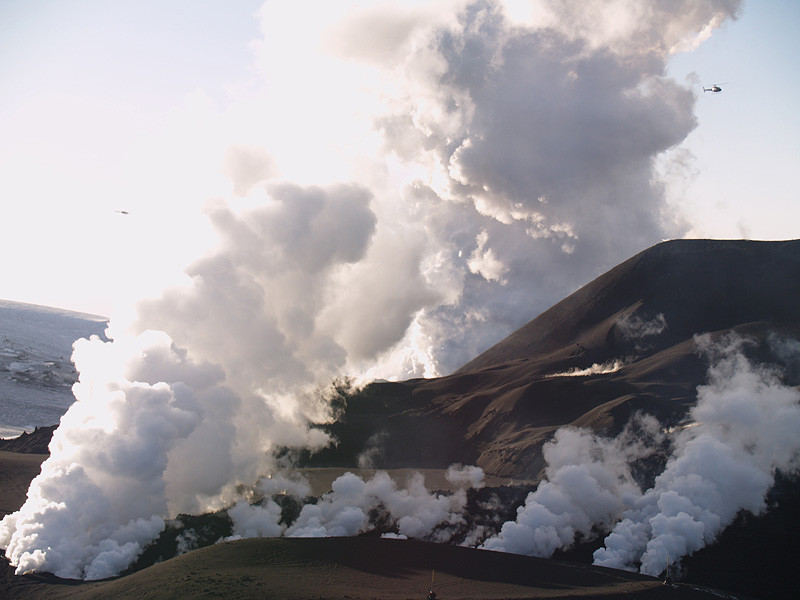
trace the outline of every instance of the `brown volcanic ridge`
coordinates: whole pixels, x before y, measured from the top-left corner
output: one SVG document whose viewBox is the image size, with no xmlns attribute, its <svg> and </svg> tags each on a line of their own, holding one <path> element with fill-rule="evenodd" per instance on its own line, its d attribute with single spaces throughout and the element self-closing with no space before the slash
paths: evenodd
<svg viewBox="0 0 800 600">
<path fill-rule="evenodd" d="M 530 481 L 539 478 L 543 465 L 540 449 L 558 427 L 571 424 L 613 436 L 637 410 L 653 414 L 666 425 L 681 423 L 695 400 L 696 387 L 704 382 L 707 365 L 696 351 L 695 334 L 723 335 L 732 331 L 753 337 L 755 357 L 770 360 L 768 338 L 775 334 L 800 339 L 800 241 L 775 242 L 679 240 L 656 245 L 605 273 L 447 377 L 396 383 L 376 382 L 358 392 L 342 394 L 342 419 L 327 428 L 339 440 L 336 446 L 304 459 L 305 466 L 352 468 L 366 452 L 377 468 L 444 468 L 453 463 L 477 464 L 493 477 Z M 795 547 L 800 531 L 800 485 L 780 478 L 770 502 L 778 506 L 764 517 L 741 517 L 715 544 L 684 561 L 685 582 L 670 587 L 651 577 L 586 565 L 596 544 L 558 555 L 559 560 L 546 560 L 444 545 L 369 537 L 349 538 L 244 540 L 210 546 L 112 580 L 84 583 L 61 580 L 48 575 L 14 576 L 7 562 L 0 564 L 0 598 L 349 598 L 354 599 L 425 598 L 434 572 L 438 599 L 541 598 L 744 598 L 701 589 L 698 582 L 758 598 L 800 598 L 800 588 L 794 580 Z M 610 372 L 571 377 L 566 373 L 616 362 L 622 366 Z M 799 380 L 800 373 L 785 374 Z"/>
<path fill-rule="evenodd" d="M 526 480 L 539 478 L 543 463 L 540 446 L 561 426 L 572 425 L 607 434 L 617 434 L 635 411 L 651 413 L 667 426 L 681 422 L 696 399 L 696 387 L 705 382 L 707 364 L 697 352 L 694 335 L 736 332 L 764 342 L 773 334 L 800 339 L 800 240 L 775 242 L 698 240 L 674 240 L 655 245 L 601 275 L 447 377 L 392 383 L 375 383 L 348 399 L 344 417 L 329 430 L 341 440 L 338 446 L 311 458 L 312 465 L 350 466 L 379 439 L 381 445 L 370 453 L 379 468 L 418 467 L 443 468 L 453 463 L 478 464 L 488 475 Z M 617 360 L 622 366 L 614 372 L 576 377 L 565 374 L 597 365 L 611 368 Z M 641 335 L 642 326 L 649 323 L 661 332 Z M 408 444 L 408 439 L 419 439 L 422 443 Z"/>
</svg>

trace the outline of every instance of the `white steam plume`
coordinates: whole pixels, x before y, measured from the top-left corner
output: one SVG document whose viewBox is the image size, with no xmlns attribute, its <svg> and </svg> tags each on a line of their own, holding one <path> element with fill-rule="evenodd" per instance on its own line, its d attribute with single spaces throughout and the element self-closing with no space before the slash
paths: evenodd
<svg viewBox="0 0 800 600">
<path fill-rule="evenodd" d="M 24 507 L 0 521 L 0 542 L 19 573 L 43 569 L 62 577 L 95 579 L 113 575 L 125 567 L 164 527 L 162 516 L 168 514 L 165 473 L 171 450 L 200 423 L 203 403 L 225 402 L 230 394 L 218 385 L 223 373 L 218 369 L 192 362 L 172 348 L 166 335 L 152 332 L 110 345 L 97 339 L 77 341 L 74 358 L 82 377 L 74 389 L 77 400 L 64 417 L 50 444 L 51 456 L 43 463 L 41 474 L 32 481 Z M 181 380 L 171 386 L 152 374 L 151 367 L 173 370 Z M 158 359 L 147 365 L 147 359 Z"/>
<path fill-rule="evenodd" d="M 615 327 L 619 329 L 623 339 L 634 340 L 657 335 L 661 333 L 668 327 L 663 313 L 659 313 L 650 320 L 635 314 L 625 314 L 616 322 Z"/>
<path fill-rule="evenodd" d="M 259 12 L 265 38 L 255 47 L 258 79 L 232 90 L 227 104 L 187 115 L 180 123 L 188 138 L 186 156 L 216 155 L 230 180 L 229 199 L 209 202 L 207 212 L 220 238 L 219 247 L 188 268 L 188 284 L 142 304 L 130 324 L 112 317 L 111 343 L 94 340 L 77 345 L 75 355 L 81 374 L 74 405 L 64 417 L 48 458 L 22 509 L 1 521 L 0 543 L 18 571 L 47 570 L 71 577 L 102 577 L 122 570 L 172 515 L 222 507 L 236 500 L 239 485 L 251 485 L 273 469 L 271 454 L 280 446 L 320 447 L 327 440 L 307 425 L 332 417 L 320 388 L 340 374 L 403 378 L 451 371 L 610 265 L 676 232 L 673 221 L 662 222 L 665 194 L 653 170 L 653 158 L 682 141 L 694 126 L 694 92 L 664 77 L 668 52 L 703 35 L 737 12 L 737 0 L 665 3 L 593 2 L 591 14 L 582 12 L 583 2 L 540 2 L 534 19 L 510 19 L 504 3 L 490 1 L 382 2 L 267 2 Z M 140 232 L 138 243 L 147 245 L 153 231 L 181 232 L 189 218 L 180 218 Z M 217 147 L 202 147 L 206 132 Z M 609 27 L 621 17 L 630 28 Z"/>
<path fill-rule="evenodd" d="M 234 537 L 273 537 L 284 535 L 291 537 L 315 537 L 352 536 L 372 530 L 375 526 L 371 519 L 372 513 L 378 511 L 392 522 L 397 530 L 396 536 L 446 542 L 465 525 L 464 513 L 468 488 L 481 489 L 484 475 L 480 467 L 452 465 L 445 474 L 455 491 L 448 493 L 431 492 L 426 487 L 421 473 L 413 474 L 405 487 L 398 487 L 395 481 L 385 472 L 380 471 L 367 480 L 348 472 L 332 482 L 332 490 L 321 497 L 317 503 L 304 505 L 296 521 L 287 526 L 280 525 L 281 509 L 271 498 L 255 506 L 241 501 L 227 511 L 233 522 Z M 271 480 L 258 487 L 265 493 L 277 490 L 279 486 Z"/>
<path fill-rule="evenodd" d="M 638 417 L 615 439 L 600 438 L 585 429 L 561 428 L 545 447 L 546 477 L 520 508 L 515 521 L 505 523 L 498 534 L 484 541 L 482 548 L 546 557 L 558 550 L 569 548 L 577 540 L 610 530 L 603 547 L 594 553 L 595 564 L 622 569 L 640 569 L 644 574 L 657 575 L 671 564 L 712 542 L 742 509 L 756 515 L 766 510 L 765 497 L 773 484 L 776 470 L 795 475 L 800 467 L 800 391 L 781 382 L 779 368 L 752 364 L 743 353 L 749 340 L 732 334 L 715 342 L 707 335 L 695 338 L 699 351 L 709 358 L 708 383 L 698 387 L 698 399 L 688 416 L 694 426 L 673 429 L 672 454 L 652 487 L 643 493 L 630 473 L 631 462 L 645 457 L 662 444 L 664 435 L 654 417 Z M 797 343 L 771 341 L 780 360 L 798 363 Z"/>
<path fill-rule="evenodd" d="M 609 374 L 617 372 L 625 366 L 625 362 L 621 360 L 617 359 L 603 364 L 594 363 L 589 367 L 583 369 L 576 367 L 566 371 L 546 375 L 547 378 L 568 377 L 584 377 L 592 375 L 596 375 Z"/>
<path fill-rule="evenodd" d="M 332 484 L 332 492 L 323 496 L 319 503 L 304 506 L 297 520 L 287 531 L 287 535 L 293 537 L 313 537 L 353 535 L 366 531 L 369 526 L 369 512 L 381 506 L 396 524 L 400 536 L 415 538 L 431 538 L 435 541 L 446 542 L 463 523 L 463 513 L 466 503 L 466 488 L 471 487 L 481 488 L 483 484 L 483 473 L 476 467 L 451 467 L 448 471 L 448 480 L 457 485 L 457 490 L 451 494 L 430 492 L 425 486 L 423 476 L 418 473 L 413 475 L 405 488 L 398 489 L 394 481 L 384 472 L 378 472 L 372 479 L 365 481 L 351 472 L 339 478 Z"/>
<path fill-rule="evenodd" d="M 640 492 L 630 470 L 630 463 L 649 454 L 661 436 L 658 423 L 652 416 L 638 416 L 619 437 L 611 439 L 599 437 L 586 430 L 571 428 L 562 428 L 557 431 L 553 440 L 545 444 L 543 451 L 547 466 L 544 479 L 518 510 L 516 520 L 505 523 L 498 534 L 487 539 L 481 547 L 485 549 L 544 557 L 550 557 L 558 549 L 571 547 L 578 536 L 588 539 L 596 528 L 608 528 L 617 521 L 627 506 Z"/>
<path fill-rule="evenodd" d="M 274 468 L 272 454 L 278 446 L 318 448 L 328 442 L 324 434 L 307 426 L 331 418 L 321 388 L 344 367 L 344 352 L 323 332 L 314 331 L 314 316 L 320 312 L 327 286 L 338 268 L 363 256 L 376 222 L 369 206 L 369 194 L 355 185 L 324 188 L 278 185 L 268 206 L 236 215 L 221 206 L 211 212 L 222 238 L 218 252 L 190 268 L 193 286 L 168 291 L 162 299 L 142 304 L 138 322 L 106 343 L 96 338 L 76 342 L 74 357 L 81 378 L 74 388 L 76 400 L 62 419 L 41 474 L 34 480 L 25 505 L 0 523 L 0 543 L 19 573 L 44 569 L 65 577 L 95 579 L 117 574 L 161 531 L 166 517 L 220 508 L 236 498 L 239 485 L 250 485 Z M 172 333 L 144 329 L 144 322 Z"/>
<path fill-rule="evenodd" d="M 328 3 L 322 11 L 309 11 L 305 3 L 268 3 L 262 10 L 265 39 L 259 51 L 259 66 L 282 102 L 275 127 L 291 131 L 289 149 L 278 141 L 272 149 L 275 167 L 288 179 L 320 171 L 308 168 L 308 153 L 329 142 L 336 157 L 357 156 L 336 174 L 352 176 L 372 191 L 378 224 L 373 246 L 364 260 L 352 265 L 326 316 L 352 363 L 379 377 L 409 377 L 451 372 L 599 273 L 652 244 L 681 233 L 665 203 L 664 184 L 653 170 L 654 158 L 681 142 L 694 127 L 694 92 L 664 77 L 669 52 L 702 36 L 738 12 L 738 0 L 633 3 L 613 0 L 532 3 L 529 11 L 519 11 L 520 3 L 477 0 L 396 3 L 385 1 Z M 298 131 L 315 135 L 314 143 L 298 144 Z M 299 168 L 287 157 L 307 152 Z M 303 62 L 287 66 L 284 56 L 298 56 Z M 301 32 L 286 26 L 302 22 Z"/>
<path fill-rule="evenodd" d="M 666 568 L 668 559 L 672 563 L 710 543 L 743 509 L 756 515 L 766 510 L 765 497 L 774 482 L 775 471 L 796 472 L 800 463 L 800 391 L 782 384 L 775 369 L 753 365 L 741 351 L 746 341 L 736 337 L 728 337 L 717 346 L 704 336 L 697 343 L 712 359 L 708 384 L 698 388 L 698 402 L 689 415 L 697 422 L 697 426 L 679 431 L 675 441 L 675 451 L 654 486 L 633 503 L 605 541 L 605 547 L 595 552 L 595 564 L 630 569 L 639 564 L 643 573 L 657 575 Z"/>
</svg>

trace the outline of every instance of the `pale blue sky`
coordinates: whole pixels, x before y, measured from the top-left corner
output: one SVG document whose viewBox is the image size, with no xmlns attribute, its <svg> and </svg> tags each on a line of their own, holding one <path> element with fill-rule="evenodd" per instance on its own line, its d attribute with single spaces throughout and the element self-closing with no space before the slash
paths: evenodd
<svg viewBox="0 0 800 600">
<path fill-rule="evenodd" d="M 0 273 L 0 297 L 107 315 L 117 298 L 161 288 L 197 253 L 190 231 L 204 219 L 198 208 L 212 191 L 191 173 L 210 169 L 201 157 L 187 155 L 187 148 L 202 147 L 202 140 L 184 142 L 200 134 L 195 122 L 224 102 L 230 88 L 252 77 L 252 41 L 259 37 L 259 22 L 254 16 L 262 1 L 225 2 L 202 0 L 107 2 L 103 0 L 6 0 L 0 3 L 0 81 L 4 82 L 0 98 L 0 172 L 0 249 L 4 258 Z M 131 210 L 128 222 L 116 210 Z M 134 275 L 143 264 L 148 273 Z M 150 281 L 153 289 L 141 288 Z"/>
<path fill-rule="evenodd" d="M 748 237 L 764 239 L 784 239 L 800 237 L 800 95 L 800 3 L 793 0 L 746 1 L 739 20 L 727 23 L 696 51 L 674 56 L 669 72 L 681 82 L 688 73 L 696 73 L 700 84 L 724 83 L 721 94 L 705 93 L 698 99 L 696 113 L 699 125 L 686 142 L 696 157 L 696 180 L 686 191 L 687 201 L 692 205 L 697 235 L 721 237 Z"/>
<path fill-rule="evenodd" d="M 178 102 L 198 85 L 215 94 L 222 85 L 246 77 L 252 58 L 247 44 L 260 34 L 254 14 L 262 2 L 251 0 L 228 3 L 211 0 L 172 0 L 166 3 L 153 0 L 138 0 L 134 2 L 108 2 L 101 0 L 5 0 L 0 5 L 0 21 L 6 25 L 0 40 L 0 76 L 14 84 L 4 87 L 3 104 L 48 92 L 71 93 L 83 96 L 97 96 L 127 104 L 160 109 L 172 102 Z"/>
<path fill-rule="evenodd" d="M 0 82 L 0 198 L 0 298 L 107 314 L 118 297 L 149 293 L 172 282 L 183 267 L 205 247 L 210 233 L 201 209 L 207 199 L 230 191 L 218 165 L 225 144 L 245 142 L 253 122 L 237 122 L 234 101 L 255 79 L 253 44 L 261 35 L 256 13 L 260 0 L 229 2 L 202 0 L 111 2 L 99 0 L 5 0 L 0 3 Z M 800 3 L 793 0 L 749 1 L 737 21 L 727 23 L 697 50 L 673 56 L 669 73 L 681 82 L 693 73 L 698 85 L 724 82 L 722 94 L 699 93 L 696 109 L 698 126 L 684 145 L 695 158 L 677 173 L 672 195 L 687 217 L 694 237 L 800 238 L 800 210 L 796 199 L 800 185 L 800 63 Z M 131 210 L 127 219 L 114 211 Z M 259 107 L 248 106 L 251 116 Z"/>
</svg>

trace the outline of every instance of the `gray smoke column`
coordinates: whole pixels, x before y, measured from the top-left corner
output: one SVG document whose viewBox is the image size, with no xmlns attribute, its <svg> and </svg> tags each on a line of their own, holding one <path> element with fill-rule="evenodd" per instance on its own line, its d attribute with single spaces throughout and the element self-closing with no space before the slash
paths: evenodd
<svg viewBox="0 0 800 600">
<path fill-rule="evenodd" d="M 708 384 L 698 388 L 698 402 L 690 414 L 697 426 L 681 430 L 675 441 L 675 451 L 653 487 L 635 501 L 605 541 L 605 547 L 595 552 L 595 564 L 632 570 L 638 563 L 643 574 L 658 575 L 671 563 L 709 544 L 743 510 L 757 515 L 765 510 L 765 496 L 774 482 L 775 470 L 795 474 L 800 464 L 800 395 L 797 389 L 781 383 L 777 369 L 751 364 L 742 351 L 747 342 L 741 338 L 729 337 L 716 346 L 706 337 L 698 339 L 698 344 L 712 360 Z"/>
<path fill-rule="evenodd" d="M 401 378 L 445 373 L 462 364 L 596 275 L 654 242 L 680 233 L 653 167 L 657 157 L 683 141 L 695 125 L 693 91 L 663 76 L 670 53 L 696 45 L 739 9 L 735 0 L 630 3 L 613 1 L 539 2 L 528 15 L 511 14 L 512 3 L 489 1 L 381 2 L 266 2 L 259 13 L 264 36 L 255 47 L 253 82 L 238 87 L 214 124 L 198 123 L 197 145 L 205 132 L 230 131 L 222 147 L 202 149 L 220 157 L 220 170 L 230 178 L 230 197 L 205 204 L 219 243 L 186 269 L 185 285 L 138 304 L 134 318 L 112 320 L 109 343 L 94 339 L 76 344 L 74 359 L 81 373 L 73 405 L 65 415 L 25 505 L 0 523 L 0 544 L 18 571 L 47 570 L 66 577 L 97 578 L 117 574 L 154 538 L 170 516 L 231 506 L 245 530 L 259 531 L 260 515 L 238 503 L 242 491 L 276 470 L 273 455 L 281 447 L 319 448 L 329 440 L 309 425 L 334 418 L 325 391 L 332 378 L 341 376 Z M 585 518 L 567 526 L 582 532 L 586 521 L 612 519 L 627 483 L 608 481 L 603 461 L 583 475 L 567 459 L 561 479 L 584 475 L 609 502 L 599 513 L 584 505 Z M 428 527 L 422 515 L 407 513 L 408 531 Z M 178 245 L 187 216 L 168 229 Z M 135 238 L 146 245 L 156 229 L 153 222 Z"/>
</svg>

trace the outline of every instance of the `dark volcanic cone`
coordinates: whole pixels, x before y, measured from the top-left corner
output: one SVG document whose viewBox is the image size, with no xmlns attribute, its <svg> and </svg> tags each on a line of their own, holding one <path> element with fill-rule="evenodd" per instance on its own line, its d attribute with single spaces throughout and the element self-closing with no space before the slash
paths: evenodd
<svg viewBox="0 0 800 600">
<path fill-rule="evenodd" d="M 588 284 L 459 369 L 456 373 L 472 373 L 513 361 L 573 356 L 577 350 L 585 360 L 572 362 L 604 361 L 637 349 L 636 337 L 616 325 L 622 320 L 651 321 L 663 313 L 666 325 L 662 334 L 646 336 L 648 355 L 675 345 L 698 333 L 725 330 L 747 323 L 761 322 L 772 323 L 786 322 L 797 323 L 800 313 L 796 300 L 800 287 L 800 241 L 771 242 L 713 240 L 675 240 L 659 244 L 633 257 Z"/>
<path fill-rule="evenodd" d="M 697 353 L 693 339 L 696 334 L 736 331 L 763 342 L 756 350 L 766 354 L 766 342 L 772 335 L 800 336 L 800 241 L 763 242 L 745 241 L 679 240 L 658 244 L 610 270 L 545 312 L 449 376 L 435 379 L 373 384 L 349 398 L 343 420 L 330 429 L 340 440 L 340 445 L 313 458 L 311 463 L 341 466 L 355 465 L 360 454 L 378 467 L 444 467 L 453 462 L 479 464 L 488 474 L 528 479 L 537 477 L 543 465 L 540 448 L 558 427 L 571 424 L 611 434 L 618 432 L 636 410 L 651 413 L 666 424 L 678 424 L 695 401 L 696 387 L 704 382 L 707 366 Z"/>
</svg>

